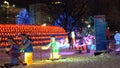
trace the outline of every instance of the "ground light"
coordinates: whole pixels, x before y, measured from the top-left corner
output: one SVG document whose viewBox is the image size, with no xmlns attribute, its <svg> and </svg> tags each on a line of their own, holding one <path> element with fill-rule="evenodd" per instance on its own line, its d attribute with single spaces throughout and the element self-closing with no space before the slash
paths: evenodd
<svg viewBox="0 0 120 68">
<path fill-rule="evenodd" d="M 82 56 L 79 55 L 69 56 L 65 58 L 53 61 L 49 60 L 45 60 L 39 61 L 38 60 L 33 63 L 33 65 L 41 64 L 39 65 L 42 65 L 40 66 L 49 64 L 53 64 L 57 63 L 55 64 L 63 62 L 61 63 L 68 63 L 72 62 L 79 63 L 79 62 L 83 63 L 87 63 L 99 61 L 102 59 L 103 60 L 102 58 L 104 57 L 104 59 L 109 58 L 111 57 L 108 55 L 102 54 L 100 55 L 96 57 L 97 56 L 87 55 L 89 56 L 85 55 L 84 56 L 80 55 Z"/>
</svg>

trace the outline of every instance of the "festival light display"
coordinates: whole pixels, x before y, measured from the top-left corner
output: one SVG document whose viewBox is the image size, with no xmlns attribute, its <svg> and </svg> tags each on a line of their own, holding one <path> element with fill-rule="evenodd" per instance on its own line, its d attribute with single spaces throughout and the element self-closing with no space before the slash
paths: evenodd
<svg viewBox="0 0 120 68">
<path fill-rule="evenodd" d="M 33 54 L 28 52 L 26 54 L 25 52 L 24 59 L 26 64 L 27 62 L 27 65 L 29 65 L 33 63 L 33 62 L 32 58 Z"/>
<path fill-rule="evenodd" d="M 17 16 L 16 23 L 17 24 L 25 24 L 30 25 L 34 24 L 34 20 L 29 14 L 27 10 L 28 9 L 23 8 L 17 15 L 16 18 Z"/>
<path fill-rule="evenodd" d="M 28 35 L 32 40 L 33 45 L 39 45 L 48 44 L 50 41 L 50 37 L 51 35 L 55 35 L 57 39 L 58 38 L 65 38 L 63 39 L 67 38 L 67 34 L 64 29 L 57 26 L 44 26 L 30 25 L 18 25 L 6 24 L 2 25 L 4 24 L 0 24 L 0 47 L 8 47 L 9 45 L 9 43 L 7 41 L 7 37 L 11 36 L 15 38 L 14 39 L 18 42 L 17 43 L 21 44 L 21 37 L 19 35 L 23 33 Z"/>
<path fill-rule="evenodd" d="M 115 36 L 114 34 L 115 43 L 116 45 L 120 45 L 120 33 L 116 32 Z"/>
</svg>

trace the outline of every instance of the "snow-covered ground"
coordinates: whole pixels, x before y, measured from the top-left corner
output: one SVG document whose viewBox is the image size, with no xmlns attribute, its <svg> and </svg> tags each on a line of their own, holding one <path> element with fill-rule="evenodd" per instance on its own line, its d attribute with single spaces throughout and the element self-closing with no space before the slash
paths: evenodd
<svg viewBox="0 0 120 68">
<path fill-rule="evenodd" d="M 39 47 L 34 47 L 33 63 L 31 65 L 25 66 L 21 65 L 13 67 L 11 68 L 119 68 L 120 62 L 119 64 L 120 58 L 120 56 L 118 55 L 116 56 L 112 56 L 108 54 L 103 54 L 96 56 L 95 56 L 91 54 L 84 54 L 76 53 L 76 51 L 72 49 L 61 49 L 60 53 L 62 56 L 63 57 L 59 60 L 51 61 L 52 60 L 47 60 L 48 57 L 49 59 L 49 54 L 50 50 L 42 50 L 42 61 L 40 55 L 40 51 Z M 1 52 L 0 53 L 0 65 L 3 65 L 4 63 L 8 63 L 10 62 L 10 58 L 5 53 Z M 23 55 L 19 58 L 22 60 L 23 60 Z"/>
</svg>

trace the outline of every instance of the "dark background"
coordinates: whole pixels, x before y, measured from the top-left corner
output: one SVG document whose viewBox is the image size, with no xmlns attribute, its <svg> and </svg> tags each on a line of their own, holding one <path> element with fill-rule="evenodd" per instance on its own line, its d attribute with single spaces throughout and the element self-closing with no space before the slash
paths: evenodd
<svg viewBox="0 0 120 68">
<path fill-rule="evenodd" d="M 115 1 L 111 0 L 6 0 L 7 1 L 11 4 L 15 4 L 16 6 L 16 7 L 20 8 L 24 7 L 28 9 L 29 11 L 29 5 L 34 4 L 43 3 L 41 4 L 46 4 L 50 6 L 52 6 L 53 9 L 50 10 L 52 15 L 57 14 L 58 14 L 62 11 L 66 11 L 68 14 L 68 15 L 72 16 L 79 25 L 81 25 L 81 23 L 79 22 L 81 18 L 87 19 L 89 15 L 90 16 L 100 15 L 104 15 L 106 16 L 106 20 L 111 31 L 119 30 L 120 28 L 120 19 L 119 21 L 120 17 L 120 0 L 113 0 Z M 56 2 L 59 1 L 62 3 L 58 4 L 54 4 L 52 3 Z M 0 4 L 4 4 L 3 3 L 4 0 L 0 0 Z M 54 13 L 51 12 L 55 11 L 54 12 Z M 55 13 L 56 12 L 58 13 Z"/>
</svg>

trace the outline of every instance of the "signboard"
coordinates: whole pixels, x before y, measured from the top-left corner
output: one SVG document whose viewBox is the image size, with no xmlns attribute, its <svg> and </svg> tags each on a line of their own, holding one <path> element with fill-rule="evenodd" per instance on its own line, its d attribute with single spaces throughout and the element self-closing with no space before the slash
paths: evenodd
<svg viewBox="0 0 120 68">
<path fill-rule="evenodd" d="M 106 27 L 105 16 L 103 15 L 96 15 L 98 16 L 94 16 L 94 19 L 95 31 L 96 45 L 96 51 L 101 51 L 106 50 L 107 41 L 106 38 Z"/>
</svg>

